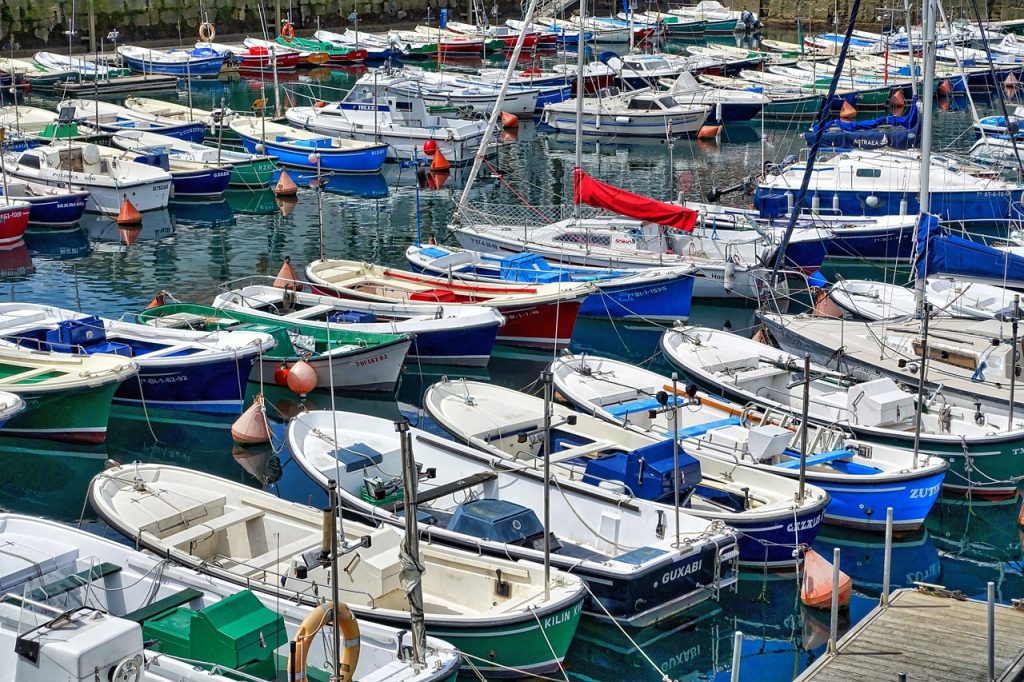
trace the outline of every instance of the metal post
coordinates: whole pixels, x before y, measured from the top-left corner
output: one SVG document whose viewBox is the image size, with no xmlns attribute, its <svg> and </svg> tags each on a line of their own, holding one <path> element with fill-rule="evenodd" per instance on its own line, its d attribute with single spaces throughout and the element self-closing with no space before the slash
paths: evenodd
<svg viewBox="0 0 1024 682">
<path fill-rule="evenodd" d="M 337 611 L 340 598 L 339 587 L 338 542 L 338 533 L 337 522 L 339 511 L 339 500 L 337 492 L 337 482 L 331 478 L 328 485 L 330 513 L 331 520 L 330 527 L 330 541 L 331 583 L 332 617 L 333 623 L 332 632 L 333 640 L 332 681 L 340 676 L 341 629 L 338 622 Z"/>
<path fill-rule="evenodd" d="M 930 305 L 926 302 L 922 305 L 923 317 L 923 333 L 921 341 L 921 358 L 918 373 L 918 385 L 912 465 L 913 470 L 918 468 L 918 464 L 922 423 L 921 417 L 924 404 L 924 388 L 928 354 L 928 338 L 930 311 Z"/>
<path fill-rule="evenodd" d="M 221 165 L 221 158 L 223 143 L 223 128 L 225 124 L 224 120 L 225 100 L 222 96 L 220 100 L 220 118 L 217 124 L 217 165 Z"/>
<path fill-rule="evenodd" d="M 810 354 L 806 353 L 804 357 L 804 370 L 800 433 L 800 463 L 798 485 L 798 501 L 803 501 L 805 496 L 806 461 L 808 454 L 808 423 L 810 380 Z"/>
<path fill-rule="evenodd" d="M 89 37 L 89 52 L 96 53 L 96 33 L 95 10 L 95 0 L 89 0 L 88 7 Z"/>
<path fill-rule="evenodd" d="M 995 583 L 990 580 L 987 584 L 987 655 L 988 675 L 987 679 L 992 682 L 996 679 L 995 662 Z"/>
<path fill-rule="evenodd" d="M 1018 344 L 1019 311 L 1020 294 L 1014 294 L 1013 303 L 1011 367 L 1010 386 L 1008 416 L 1008 430 L 1013 430 L 1014 409 L 1015 395 L 1015 387 L 1018 363 L 1018 359 L 1020 355 Z"/>
<path fill-rule="evenodd" d="M 418 564 L 420 555 L 418 543 L 418 515 L 417 492 L 418 473 L 412 450 L 409 421 L 404 419 L 394 425 L 400 436 L 404 483 L 403 490 L 405 517 L 405 543 L 404 551 Z M 425 661 L 426 636 L 421 581 L 417 581 L 411 592 L 409 600 L 414 665 L 423 666 Z"/>
<path fill-rule="evenodd" d="M 672 380 L 672 410 L 673 420 L 672 424 L 673 432 L 672 436 L 673 444 L 673 462 L 675 529 L 675 548 L 680 549 L 680 499 L 679 478 L 680 474 L 679 467 L 679 409 L 678 398 L 679 394 L 677 386 L 678 378 L 678 373 L 673 371 L 671 376 Z"/>
<path fill-rule="evenodd" d="M 923 49 L 923 78 L 921 91 L 922 101 L 922 117 L 920 133 L 921 146 L 919 212 L 923 215 L 930 213 L 930 158 L 932 147 L 932 116 L 935 63 L 934 56 L 936 35 L 935 28 L 935 12 L 931 0 L 922 0 L 922 17 L 924 34 Z M 925 277 L 917 277 L 915 289 L 915 306 L 919 312 L 926 309 Z M 926 263 L 928 247 L 926 242 L 924 257 Z M 908 40 L 912 46 L 912 36 L 908 33 Z M 915 460 L 917 450 L 915 446 Z"/>
<path fill-rule="evenodd" d="M 743 636 L 741 631 L 736 631 L 734 634 L 734 643 L 731 674 L 730 682 L 739 682 L 740 674 L 742 647 L 742 642 Z"/>
<path fill-rule="evenodd" d="M 840 548 L 834 548 L 833 559 L 833 566 L 830 627 L 830 635 L 828 645 L 828 652 L 832 654 L 836 653 L 838 633 L 839 599 L 840 565 Z"/>
<path fill-rule="evenodd" d="M 545 368 L 541 375 L 544 391 L 543 439 L 542 450 L 544 459 L 543 466 L 543 472 L 544 480 L 543 493 L 544 571 L 544 595 L 545 601 L 550 600 L 550 471 L 551 409 L 553 386 L 553 373 Z"/>
<path fill-rule="evenodd" d="M 883 583 L 880 604 L 884 607 L 889 605 L 889 599 L 891 572 L 892 537 L 893 531 L 893 508 L 887 506 L 886 515 L 883 573 Z"/>
</svg>

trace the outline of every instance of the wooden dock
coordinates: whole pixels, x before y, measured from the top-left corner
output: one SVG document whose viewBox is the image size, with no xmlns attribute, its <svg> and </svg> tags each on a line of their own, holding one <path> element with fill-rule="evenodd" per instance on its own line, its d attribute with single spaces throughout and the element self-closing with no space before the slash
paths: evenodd
<svg viewBox="0 0 1024 682">
<path fill-rule="evenodd" d="M 877 680 L 897 680 L 899 673 L 906 673 L 908 682 L 928 681 L 939 682 L 986 682 L 988 665 L 987 606 L 986 602 L 955 597 L 944 591 L 939 592 L 904 589 L 893 592 L 888 608 L 877 607 L 838 641 L 836 655 L 825 654 L 797 678 L 797 682 L 817 681 L 830 682 Z M 997 604 L 995 610 L 995 679 L 1002 682 L 1024 678 L 1024 609 Z"/>
</svg>

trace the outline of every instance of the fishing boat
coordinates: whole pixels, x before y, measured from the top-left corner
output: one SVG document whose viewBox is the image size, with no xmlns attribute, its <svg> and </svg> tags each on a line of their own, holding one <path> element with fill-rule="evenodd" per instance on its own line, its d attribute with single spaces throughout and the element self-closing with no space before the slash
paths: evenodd
<svg viewBox="0 0 1024 682">
<path fill-rule="evenodd" d="M 350 46 L 341 46 L 334 43 L 296 36 L 289 41 L 283 36 L 279 36 L 277 40 L 279 45 L 298 50 L 302 54 L 326 55 L 328 64 L 352 64 L 364 62 L 368 56 L 366 49 L 355 49 Z"/>
<path fill-rule="evenodd" d="M 73 142 L 62 142 L 56 146 L 38 147 L 14 154 L 5 155 L 6 170 L 10 176 L 33 183 L 89 193 L 85 211 L 117 214 L 126 199 L 140 212 L 167 208 L 172 183 L 171 176 L 165 171 L 124 159 L 112 159 L 102 154 L 96 145 Z"/>
<path fill-rule="evenodd" d="M 230 120 L 238 114 L 229 108 L 217 108 L 210 110 L 193 107 L 180 103 L 141 97 L 130 96 L 125 99 L 124 107 L 134 112 L 176 121 L 192 123 L 199 122 L 205 124 L 211 140 L 221 139 L 234 141 L 238 139 L 227 126 Z"/>
<path fill-rule="evenodd" d="M 445 26 L 448 31 L 488 41 L 501 40 L 504 48 L 509 49 L 514 48 L 518 40 L 520 32 L 508 26 L 486 25 L 476 25 L 449 20 Z M 533 48 L 539 44 L 541 39 L 541 33 L 538 29 L 531 31 L 525 31 L 522 46 L 527 49 Z"/>
<path fill-rule="evenodd" d="M 1024 437 L 1024 422 L 1016 417 L 1012 428 L 1007 417 L 989 409 L 983 413 L 967 399 L 956 400 L 957 380 L 944 368 L 934 369 L 935 361 L 929 362 L 925 397 L 926 409 L 915 410 L 916 377 L 895 359 L 887 373 L 864 373 L 865 365 L 858 366 L 859 348 L 864 323 L 847 322 L 846 339 L 854 341 L 850 357 L 838 370 L 816 361 L 812 364 L 808 413 L 813 422 L 823 426 L 838 425 L 865 442 L 913 450 L 915 434 L 915 415 L 921 415 L 920 456 L 946 460 L 950 466 L 942 485 L 947 489 L 983 497 L 1013 495 L 1019 470 L 1015 453 Z M 700 385 L 743 404 L 752 403 L 785 415 L 799 414 L 802 408 L 803 356 L 724 332 L 698 327 L 676 329 L 663 337 L 663 347 L 669 360 Z M 908 338 L 907 326 L 888 323 L 890 338 Z M 892 347 L 898 358 L 916 357 Z M 941 330 L 948 323 L 938 319 L 932 323 Z M 962 319 L 955 324 L 967 326 Z"/>
<path fill-rule="evenodd" d="M 450 281 L 443 277 L 435 277 L 361 262 L 340 260 L 317 260 L 307 265 L 306 274 L 316 293 L 348 299 L 386 303 L 472 304 L 493 307 L 506 319 L 498 334 L 498 341 L 505 344 L 537 348 L 549 348 L 567 345 L 570 341 L 582 300 L 594 291 L 591 283 L 555 283 L 549 284 L 469 282 Z"/>
<path fill-rule="evenodd" d="M 92 80 L 100 78 L 107 79 L 131 75 L 129 70 L 105 65 L 100 63 L 82 58 L 45 51 L 39 51 L 32 57 L 35 62 L 52 71 L 69 71 L 78 73 L 81 77 Z"/>
<path fill-rule="evenodd" d="M 71 191 L 57 187 L 52 187 L 38 183 L 9 178 L 4 186 L 0 187 L 0 196 L 9 196 L 19 202 L 25 202 L 29 205 L 28 225 L 45 228 L 65 228 L 77 224 L 85 212 L 89 193 L 84 191 Z"/>
<path fill-rule="evenodd" d="M 245 149 L 249 154 L 264 154 L 275 157 L 281 165 L 340 173 L 373 173 L 379 171 L 385 162 L 387 155 L 387 145 L 375 142 L 345 139 L 320 134 L 274 122 L 262 117 L 232 118 L 228 126 L 239 136 Z"/>
<path fill-rule="evenodd" d="M 679 534 L 687 542 L 675 545 L 676 524 L 659 520 L 658 509 L 639 500 L 618 506 L 618 495 L 605 493 L 596 487 L 568 484 L 550 496 L 550 511 L 544 514 L 544 483 L 536 468 L 506 461 L 410 427 L 412 454 L 417 467 L 438 472 L 436 476 L 418 483 L 420 533 L 429 534 L 430 542 L 516 561 L 543 561 L 545 541 L 550 546 L 550 566 L 582 578 L 589 585 L 585 613 L 603 619 L 610 617 L 627 626 L 640 627 L 663 621 L 715 596 L 734 582 L 735 537 L 723 526 L 682 513 L 678 518 Z M 320 411 L 299 416 L 289 424 L 288 443 L 301 467 L 323 488 L 336 477 L 342 502 L 360 516 L 390 526 L 403 526 L 403 505 L 396 490 L 401 481 L 380 472 L 402 471 L 401 437 L 389 420 L 341 412 Z"/>
<path fill-rule="evenodd" d="M 581 303 L 579 316 L 670 323 L 676 320 L 685 320 L 689 318 L 694 278 L 694 267 L 654 268 L 633 271 L 592 268 L 577 268 L 553 265 L 537 254 L 528 253 L 501 255 L 434 245 L 411 245 L 404 253 L 415 271 L 452 280 L 484 282 L 502 281 L 540 283 L 567 282 L 592 282 L 597 290 Z"/>
<path fill-rule="evenodd" d="M 499 329 L 505 320 L 496 309 L 484 306 L 412 303 L 381 303 L 319 295 L 303 291 L 304 282 L 288 282 L 284 287 L 254 284 L 232 288 L 217 296 L 213 302 L 215 308 L 238 310 L 254 316 L 264 316 L 276 323 L 300 320 L 304 323 L 322 326 L 325 331 L 342 329 L 354 332 L 411 334 L 413 341 L 405 360 L 409 364 L 440 364 L 458 366 L 484 366 L 488 364 Z"/>
<path fill-rule="evenodd" d="M 74 118 L 89 123 L 102 130 L 113 133 L 125 130 L 140 130 L 161 134 L 191 142 L 203 142 L 207 127 L 201 121 L 183 122 L 133 110 L 119 105 L 97 100 L 69 99 L 61 102 L 58 106 L 58 110 L 71 109 Z"/>
<path fill-rule="evenodd" d="M 14 394 L 25 404 L 25 409 L 10 418 L 4 428 L 5 435 L 83 443 L 101 443 L 105 441 L 112 398 L 121 383 L 134 378 L 138 370 L 132 359 L 107 354 L 79 355 L 22 348 L 12 344 L 0 345 L 0 370 L 4 377 L 0 385 L 5 392 Z"/>
<path fill-rule="evenodd" d="M 830 496 L 818 487 L 805 488 L 806 497 L 798 498 L 798 485 L 764 472 L 735 467 L 735 461 L 725 465 L 704 456 L 675 451 L 672 442 L 635 433 L 562 406 L 553 406 L 551 418 L 553 425 L 548 446 L 551 474 L 559 489 L 593 494 L 596 487 L 614 507 L 627 506 L 660 519 L 660 526 L 675 515 L 676 479 L 679 487 L 679 512 L 705 523 L 722 523 L 739 531 L 738 560 L 745 565 L 780 568 L 794 565 L 793 544 L 813 539 L 821 523 Z M 512 390 L 476 382 L 443 380 L 427 390 L 423 404 L 432 418 L 456 439 L 482 451 L 484 460 L 504 464 L 511 472 L 538 474 L 545 460 L 544 401 Z M 671 538 L 673 529 L 665 528 L 665 538 Z M 597 511 L 585 518 L 601 518 Z"/>
<path fill-rule="evenodd" d="M 125 65 L 134 72 L 145 74 L 166 74 L 184 78 L 214 78 L 218 76 L 228 55 L 206 48 L 178 49 L 166 50 L 129 45 L 119 45 L 117 51 Z"/>
<path fill-rule="evenodd" d="M 409 607 L 401 575 L 420 573 L 427 633 L 451 643 L 472 661 L 474 668 L 489 675 L 542 674 L 558 670 L 580 620 L 584 590 L 579 579 L 556 569 L 545 586 L 543 568 L 537 564 L 490 557 L 430 543 L 420 544 L 420 556 L 401 560 L 402 532 L 392 527 L 376 527 L 347 519 L 341 525 L 341 544 L 354 548 L 345 570 L 339 573 L 348 607 L 357 618 L 403 629 L 409 628 Z M 191 470 L 156 464 L 136 464 L 104 470 L 90 485 L 89 500 L 97 514 L 113 528 L 145 549 L 207 575 L 256 592 L 309 607 L 319 607 L 328 588 L 330 566 L 319 561 L 324 531 L 322 510 L 287 501 L 249 486 Z"/>
<path fill-rule="evenodd" d="M 301 64 L 317 66 L 328 63 L 330 56 L 327 52 L 316 50 L 304 50 L 292 45 L 278 37 L 277 42 L 258 38 L 247 37 L 243 41 L 243 46 L 250 49 L 265 49 L 273 53 L 286 53 L 293 56 Z"/>
<path fill-rule="evenodd" d="M 798 481 L 801 476 L 801 432 L 790 420 L 745 408 L 693 390 L 673 392 L 672 379 L 627 363 L 598 357 L 570 356 L 556 359 L 552 364 L 556 389 L 574 406 L 595 416 L 647 436 L 670 440 L 674 431 L 690 456 L 701 457 L 702 467 L 710 458 L 732 467 L 750 468 Z M 904 532 L 919 529 L 937 499 L 947 464 L 941 458 L 924 456 L 916 461 L 911 452 L 874 443 L 866 446 L 839 429 L 818 426 L 808 429 L 805 480 L 830 494 L 831 500 L 825 512 L 825 522 L 857 529 L 882 532 L 887 520 L 875 511 L 893 507 L 895 528 Z M 667 393 L 667 404 L 662 408 L 657 394 Z M 679 426 L 674 430 L 672 421 L 678 413 Z"/>
<path fill-rule="evenodd" d="M 17 199 L 12 196 L 8 196 L 0 201 L 0 251 L 10 248 L 21 242 L 30 219 L 31 206 L 28 202 Z M 8 184 L 5 177 L 3 184 Z"/>
<path fill-rule="evenodd" d="M 128 160 L 163 170 L 171 176 L 172 184 L 172 196 L 176 201 L 195 200 L 210 200 L 222 198 L 229 184 L 232 169 L 226 164 L 217 165 L 201 162 L 192 161 L 171 155 L 165 151 L 152 151 L 143 153 L 97 145 L 101 157 L 108 159 L 112 162 Z"/>
<path fill-rule="evenodd" d="M 251 47 L 244 45 L 232 45 L 208 42 L 197 42 L 194 47 L 211 49 L 218 52 L 226 54 L 238 61 L 238 70 L 248 75 L 261 74 L 269 74 L 275 69 L 279 72 L 290 72 L 296 69 L 300 60 L 300 54 L 294 50 L 274 49 L 259 45 Z"/>
<path fill-rule="evenodd" d="M 24 348 L 82 355 L 109 354 L 131 359 L 138 367 L 138 380 L 123 383 L 115 394 L 113 401 L 130 405 L 204 412 L 240 413 L 243 407 L 247 380 L 257 358 L 274 348 L 275 340 L 269 334 L 246 331 L 227 331 L 203 332 L 159 327 L 103 318 L 49 305 L 26 303 L 2 303 L 0 307 L 0 339 Z"/>
<path fill-rule="evenodd" d="M 131 130 L 115 133 L 111 138 L 111 143 L 118 148 L 144 155 L 167 155 L 170 161 L 182 162 L 212 169 L 228 168 L 230 172 L 228 186 L 255 189 L 269 187 L 278 170 L 277 166 L 272 157 L 214 148 L 201 144 L 193 143 L 159 134 L 142 131 Z M 175 195 L 179 196 L 177 184 Z"/>
<path fill-rule="evenodd" d="M 606 137 L 649 137 L 660 138 L 695 135 L 704 124 L 710 113 L 709 107 L 681 105 L 671 95 L 653 91 L 618 92 L 612 89 L 598 97 L 583 99 L 581 123 L 583 135 Z M 577 104 L 575 99 L 568 99 L 559 103 L 545 105 L 541 119 L 543 124 L 559 132 L 574 132 L 577 124 Z"/>
<path fill-rule="evenodd" d="M 120 543 L 54 521 L 13 514 L 1 514 L 0 538 L 8 552 L 0 566 L 0 580 L 6 593 L 0 627 L 0 660 L 5 661 L 0 681 L 35 682 L 66 678 L 68 670 L 87 670 L 89 675 L 114 680 L 201 682 L 226 682 L 239 679 L 272 682 L 285 672 L 297 641 L 306 665 L 300 673 L 314 679 L 333 666 L 332 656 L 313 653 L 329 646 L 334 632 L 323 612 L 333 609 L 329 601 L 313 607 L 242 588 L 231 582 L 205 575 Z M 344 650 L 338 654 L 352 679 L 368 681 L 442 682 L 458 672 L 460 657 L 454 646 L 428 636 L 422 665 L 417 665 L 402 649 L 408 645 L 407 631 L 353 618 L 345 623 Z M 302 660 L 296 656 L 292 662 L 297 668 Z M 342 603 L 337 613 L 348 612 Z"/>
<path fill-rule="evenodd" d="M 705 33 L 728 35 L 740 30 L 752 30 L 761 26 L 756 14 L 748 11 L 734 11 L 724 6 L 716 0 L 703 0 L 692 6 L 685 6 L 669 10 L 669 13 L 691 21 L 706 21 Z"/>
<path fill-rule="evenodd" d="M 410 96 L 408 91 L 416 88 L 416 83 L 402 77 L 390 77 L 374 73 L 363 75 L 341 101 L 314 106 L 289 108 L 286 112 L 286 119 L 294 125 L 323 135 L 386 144 L 388 159 L 400 160 L 424 159 L 424 150 L 430 141 L 454 167 L 470 164 L 482 141 L 487 127 L 485 120 L 464 120 L 432 114 L 422 99 Z"/>
<path fill-rule="evenodd" d="M 277 343 L 273 348 L 263 353 L 253 367 L 249 379 L 270 384 L 281 381 L 279 372 L 303 360 L 311 367 L 316 388 L 371 391 L 393 391 L 398 384 L 404 359 L 412 342 L 411 335 L 394 333 L 384 334 L 348 330 L 342 325 L 329 327 L 252 312 L 194 304 L 171 303 L 147 309 L 137 315 L 140 322 L 162 328 L 194 330 L 208 333 L 222 330 L 258 332 L 271 335 Z"/>
<path fill-rule="evenodd" d="M 413 44 L 419 42 L 436 46 L 437 55 L 479 54 L 488 46 L 494 50 L 504 48 L 504 41 L 488 43 L 485 39 L 462 35 L 435 27 L 418 25 L 411 31 L 394 30 L 389 33 L 403 41 Z"/>
<path fill-rule="evenodd" d="M 395 51 L 387 44 L 382 45 L 376 41 L 368 41 L 364 36 L 368 34 L 347 29 L 345 33 L 341 34 L 322 29 L 318 29 L 313 35 L 313 38 L 323 43 L 328 43 L 339 48 L 362 51 L 366 53 L 365 61 L 381 61 L 400 56 L 399 52 Z"/>
</svg>

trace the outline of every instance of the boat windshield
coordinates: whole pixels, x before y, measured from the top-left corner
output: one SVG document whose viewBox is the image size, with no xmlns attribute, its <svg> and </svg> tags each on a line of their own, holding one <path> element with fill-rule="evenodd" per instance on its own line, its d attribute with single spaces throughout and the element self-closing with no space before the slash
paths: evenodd
<svg viewBox="0 0 1024 682">
<path fill-rule="evenodd" d="M 356 103 L 364 103 L 373 104 L 375 100 L 374 91 L 374 87 L 367 85 L 356 85 L 350 92 L 346 99 L 347 102 Z"/>
</svg>

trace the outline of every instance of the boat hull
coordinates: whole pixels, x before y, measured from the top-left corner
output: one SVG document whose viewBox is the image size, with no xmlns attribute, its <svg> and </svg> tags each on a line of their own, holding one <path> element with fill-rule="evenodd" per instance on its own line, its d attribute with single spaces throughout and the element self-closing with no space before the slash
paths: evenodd
<svg viewBox="0 0 1024 682">
<path fill-rule="evenodd" d="M 220 168 L 203 169 L 192 171 L 171 171 L 173 190 L 173 197 L 178 198 L 212 199 L 221 197 L 229 185 L 231 171 L 226 168 Z"/>
<path fill-rule="evenodd" d="M 142 356 L 137 380 L 128 380 L 119 387 L 114 397 L 115 402 L 128 405 L 211 413 L 238 414 L 243 410 L 247 383 L 256 357 L 251 354 L 245 356 L 240 354 L 220 360 L 171 366 L 162 365 L 147 367 Z"/>
<path fill-rule="evenodd" d="M 0 204 L 0 249 L 12 247 L 21 241 L 30 219 L 31 208 L 23 204 L 7 206 Z"/>
<path fill-rule="evenodd" d="M 48 392 L 14 391 L 25 401 L 26 411 L 12 417 L 4 427 L 4 435 L 87 444 L 99 444 L 105 441 L 112 400 L 118 385 L 117 381 L 73 390 Z"/>
<path fill-rule="evenodd" d="M 584 299 L 579 314 L 585 317 L 620 319 L 645 320 L 660 322 L 685 321 L 689 317 L 695 281 L 693 275 L 654 282 L 616 284 L 614 280 L 599 285 L 598 291 Z"/>
<path fill-rule="evenodd" d="M 61 227 L 67 227 L 77 224 L 86 210 L 88 194 L 83 192 L 59 196 L 23 197 L 19 198 L 30 203 L 29 225 L 54 228 Z"/>
<path fill-rule="evenodd" d="M 139 129 L 194 143 L 202 143 L 206 135 L 207 125 L 200 122 L 169 126 L 154 126 L 129 120 L 113 124 L 100 125 L 101 130 L 111 133 L 117 133 L 125 131 L 139 130 Z"/>
<path fill-rule="evenodd" d="M 243 147 L 250 154 L 264 154 L 276 157 L 279 164 L 288 166 L 313 170 L 317 170 L 317 164 L 310 161 L 311 152 L 316 152 L 319 156 L 321 170 L 342 173 L 374 173 L 380 170 L 387 158 L 387 148 L 383 146 L 353 150 L 333 150 L 325 148 L 315 148 L 278 144 L 268 139 L 264 145 L 259 139 L 246 136 L 240 136 Z M 266 147 L 263 151 L 257 151 L 257 145 Z"/>
<path fill-rule="evenodd" d="M 739 515 L 728 518 L 728 524 L 738 532 L 739 563 L 744 566 L 767 567 L 771 569 L 792 568 L 794 564 L 793 547 L 802 544 L 811 544 L 817 536 L 825 516 L 825 510 L 819 506 L 809 506 L 805 505 L 795 514 L 788 512 L 776 519 L 761 518 L 748 520 Z M 687 512 L 694 513 L 695 509 Z"/>
<path fill-rule="evenodd" d="M 417 332 L 405 360 L 409 363 L 440 364 L 449 365 L 482 367 L 487 366 L 500 329 L 497 325 L 479 325 L 474 327 L 463 327 L 447 330 Z"/>
<path fill-rule="evenodd" d="M 404 360 L 410 348 L 411 340 L 402 340 L 363 351 L 359 353 L 332 357 L 330 361 L 323 355 L 307 360 L 315 372 L 317 381 L 316 388 L 352 391 L 393 391 L 398 385 Z M 267 359 L 254 365 L 250 376 L 251 380 L 272 384 L 276 383 L 275 373 L 282 364 L 293 364 L 304 358 L 297 356 L 280 357 L 272 351 Z"/>
<path fill-rule="evenodd" d="M 268 158 L 239 163 L 233 162 L 229 180 L 229 187 L 234 187 L 250 189 L 267 187 L 271 184 L 278 169 L 275 163 Z"/>
</svg>

